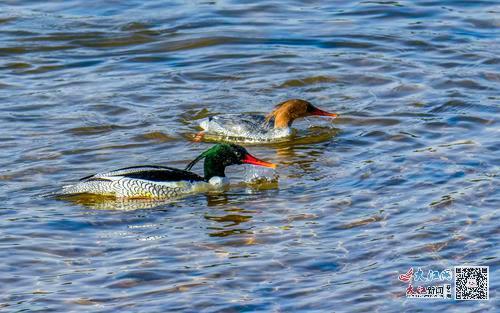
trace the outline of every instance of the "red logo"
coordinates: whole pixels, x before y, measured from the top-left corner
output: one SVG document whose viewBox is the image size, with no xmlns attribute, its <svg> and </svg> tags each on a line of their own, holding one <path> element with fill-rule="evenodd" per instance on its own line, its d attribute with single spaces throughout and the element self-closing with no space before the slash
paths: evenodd
<svg viewBox="0 0 500 313">
<path fill-rule="evenodd" d="M 399 275 L 398 279 L 403 282 L 407 282 L 411 281 L 411 280 L 413 276 L 413 268 L 410 268 L 407 273 Z"/>
</svg>

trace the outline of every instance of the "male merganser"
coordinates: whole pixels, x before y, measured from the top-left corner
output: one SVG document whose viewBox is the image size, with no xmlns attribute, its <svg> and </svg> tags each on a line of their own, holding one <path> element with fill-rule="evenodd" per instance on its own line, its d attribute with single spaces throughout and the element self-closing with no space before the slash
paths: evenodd
<svg viewBox="0 0 500 313">
<path fill-rule="evenodd" d="M 173 198 L 185 194 L 218 188 L 227 183 L 225 176 L 225 170 L 227 166 L 246 163 L 265 167 L 276 168 L 275 164 L 263 161 L 253 156 L 242 146 L 230 144 L 218 144 L 204 152 L 186 166 L 185 170 L 162 166 L 152 166 L 148 165 L 128 167 L 108 172 L 100 173 L 82 178 L 79 182 L 73 185 L 65 186 L 59 195 L 91 194 L 129 198 Z M 204 157 L 204 178 L 190 171 L 193 166 Z"/>
<path fill-rule="evenodd" d="M 201 121 L 200 125 L 204 130 L 195 137 L 195 141 L 200 141 L 206 135 L 212 135 L 218 137 L 225 137 L 231 141 L 252 142 L 264 142 L 275 141 L 290 136 L 292 133 L 291 126 L 294 120 L 298 118 L 310 116 L 323 116 L 336 117 L 337 114 L 327 112 L 317 108 L 307 101 L 299 99 L 291 99 L 277 105 L 273 111 L 266 116 L 262 115 L 246 114 L 226 114 L 206 118 Z"/>
</svg>

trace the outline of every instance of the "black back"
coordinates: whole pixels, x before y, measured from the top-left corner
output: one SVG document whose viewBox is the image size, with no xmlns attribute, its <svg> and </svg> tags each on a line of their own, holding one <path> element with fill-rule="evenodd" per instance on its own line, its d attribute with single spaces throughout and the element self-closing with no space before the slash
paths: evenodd
<svg viewBox="0 0 500 313">
<path fill-rule="evenodd" d="M 87 181 L 101 180 L 112 177 L 125 177 L 135 179 L 140 179 L 158 182 L 191 181 L 203 181 L 204 178 L 192 172 L 169 167 L 145 165 L 143 166 L 136 166 L 123 168 L 109 172 L 96 174 L 82 178 L 81 180 L 89 180 Z"/>
</svg>

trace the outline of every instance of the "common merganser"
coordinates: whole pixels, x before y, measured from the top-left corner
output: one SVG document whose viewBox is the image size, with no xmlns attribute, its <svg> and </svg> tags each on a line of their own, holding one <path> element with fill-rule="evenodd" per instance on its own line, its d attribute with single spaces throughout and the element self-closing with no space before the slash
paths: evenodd
<svg viewBox="0 0 500 313">
<path fill-rule="evenodd" d="M 266 116 L 262 115 L 246 114 L 227 114 L 214 116 L 203 119 L 199 124 L 204 130 L 196 135 L 195 141 L 201 141 L 204 136 L 207 135 L 224 138 L 234 142 L 265 142 L 276 141 L 292 135 L 291 125 L 295 119 L 310 116 L 322 116 L 337 117 L 337 114 L 326 112 L 314 106 L 309 102 L 301 99 L 291 99 L 277 105 L 273 111 Z"/>
<path fill-rule="evenodd" d="M 108 172 L 100 173 L 82 178 L 79 182 L 73 185 L 65 186 L 59 195 L 91 194 L 124 198 L 158 198 L 165 199 L 177 197 L 181 195 L 208 190 L 221 187 L 228 182 L 225 176 L 225 170 L 227 166 L 246 163 L 275 169 L 276 165 L 259 159 L 253 156 L 242 146 L 231 144 L 217 144 L 204 152 L 186 166 L 185 170 L 162 166 L 153 166 L 149 165 L 128 167 Z M 204 178 L 190 171 L 193 166 L 204 157 Z"/>
</svg>

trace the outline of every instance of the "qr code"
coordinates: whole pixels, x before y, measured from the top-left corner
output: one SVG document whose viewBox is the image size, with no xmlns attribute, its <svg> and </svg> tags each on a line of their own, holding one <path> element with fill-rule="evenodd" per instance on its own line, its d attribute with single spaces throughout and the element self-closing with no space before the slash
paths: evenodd
<svg viewBox="0 0 500 313">
<path fill-rule="evenodd" d="M 489 266 L 459 266 L 454 268 L 455 280 L 455 300 L 489 300 Z"/>
</svg>

